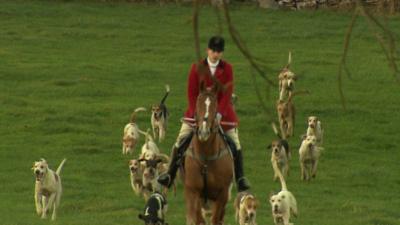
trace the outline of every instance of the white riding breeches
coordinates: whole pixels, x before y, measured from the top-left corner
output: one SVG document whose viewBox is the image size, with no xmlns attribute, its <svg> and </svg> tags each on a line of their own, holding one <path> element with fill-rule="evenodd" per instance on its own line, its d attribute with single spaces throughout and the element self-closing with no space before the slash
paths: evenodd
<svg viewBox="0 0 400 225">
<path fill-rule="evenodd" d="M 175 143 L 175 147 L 178 147 L 182 140 L 184 138 L 190 134 L 193 130 L 192 126 L 188 125 L 187 123 L 183 122 L 177 138 Z M 237 150 L 241 150 L 241 145 L 239 139 L 238 133 L 239 133 L 237 128 L 233 128 L 226 131 L 225 130 L 225 134 L 231 138 L 234 142 L 236 146 Z"/>
</svg>

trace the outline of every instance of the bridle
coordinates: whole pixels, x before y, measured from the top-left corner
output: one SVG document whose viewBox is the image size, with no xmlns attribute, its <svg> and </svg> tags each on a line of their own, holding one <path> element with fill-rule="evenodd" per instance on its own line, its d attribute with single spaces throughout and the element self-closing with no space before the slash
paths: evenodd
<svg viewBox="0 0 400 225">
<path fill-rule="evenodd" d="M 216 97 L 211 93 L 207 92 L 205 93 L 201 93 L 198 98 L 197 104 L 204 104 L 205 106 L 205 112 L 203 116 L 199 115 L 197 109 L 194 120 L 195 125 L 194 130 L 196 135 L 199 140 L 199 141 L 204 142 L 208 140 L 210 136 L 214 136 L 214 134 L 218 132 L 219 128 L 219 122 L 218 124 L 216 113 L 217 115 L 216 109 L 217 105 L 216 101 Z M 213 108 L 211 109 L 210 110 L 211 103 Z M 199 105 L 196 106 L 199 107 Z"/>
</svg>

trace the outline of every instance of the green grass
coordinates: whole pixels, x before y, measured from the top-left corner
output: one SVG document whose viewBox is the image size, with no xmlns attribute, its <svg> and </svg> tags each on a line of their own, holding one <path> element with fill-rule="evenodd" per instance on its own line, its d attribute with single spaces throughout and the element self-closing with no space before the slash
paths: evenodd
<svg viewBox="0 0 400 225">
<path fill-rule="evenodd" d="M 64 157 L 68 158 L 62 173 L 64 189 L 58 220 L 53 224 L 141 224 L 136 215 L 143 209 L 144 201 L 135 196 L 130 187 L 127 163 L 130 158 L 121 155 L 122 130 L 134 108 L 158 102 L 162 96 L 164 83 L 170 84 L 172 90 L 167 102 L 171 115 L 166 141 L 159 146 L 167 154 L 177 135 L 180 125 L 179 120 L 186 106 L 186 79 L 190 64 L 195 60 L 190 7 L 147 5 L 37 1 L 9 1 L 0 2 L 0 180 L 0 223 L 6 225 L 49 224 L 35 215 L 33 196 L 34 190 L 34 178 L 30 169 L 33 162 L 43 156 L 54 170 Z M 294 157 L 291 163 L 291 174 L 287 181 L 289 188 L 297 198 L 300 214 L 294 223 L 312 225 L 400 225 L 399 127 L 400 87 L 393 79 L 384 56 L 364 20 L 358 20 L 352 38 L 348 61 L 353 80 L 345 78 L 343 87 L 348 103 L 348 111 L 342 111 L 337 86 L 337 70 L 342 51 L 344 35 L 352 15 L 322 11 L 317 12 L 267 11 L 251 6 L 234 6 L 231 12 L 234 23 L 254 55 L 263 59 L 273 72 L 267 75 L 276 82 L 277 72 L 286 64 L 288 49 L 293 53 L 292 70 L 300 74 L 296 89 L 309 89 L 312 94 L 296 96 L 297 122 L 295 137 L 290 140 Z M 227 39 L 225 58 L 234 65 L 236 92 L 240 97 L 237 109 L 241 121 L 240 138 L 244 148 L 246 172 L 253 185 L 253 191 L 262 203 L 258 211 L 258 224 L 273 224 L 267 198 L 272 190 L 279 191 L 280 185 L 272 181 L 272 171 L 266 147 L 274 137 L 264 112 L 260 109 L 250 77 L 252 69 L 233 43 L 224 25 L 224 34 Z M 312 114 L 319 116 L 325 128 L 325 151 L 321 159 L 317 179 L 309 183 L 300 182 L 298 159 L 299 136 L 306 131 L 306 117 Z M 201 10 L 200 26 L 201 48 L 205 48 L 206 39 L 218 30 L 217 19 L 212 8 L 206 7 Z M 173 225 L 185 224 L 184 203 L 181 184 L 176 197 L 169 196 L 170 209 L 166 220 Z M 144 129 L 150 126 L 149 113 L 141 113 L 138 120 L 139 126 Z M 397 16 L 389 21 L 398 41 L 400 21 Z M 226 224 L 235 224 L 231 201 L 227 207 Z M 274 88 L 266 100 L 268 107 L 273 107 L 278 91 Z M 262 89 L 266 86 L 258 79 Z"/>
</svg>

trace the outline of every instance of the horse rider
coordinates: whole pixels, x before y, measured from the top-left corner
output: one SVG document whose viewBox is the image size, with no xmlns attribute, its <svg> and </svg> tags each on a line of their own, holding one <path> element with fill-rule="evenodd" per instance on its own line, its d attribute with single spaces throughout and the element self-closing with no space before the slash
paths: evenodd
<svg viewBox="0 0 400 225">
<path fill-rule="evenodd" d="M 243 170 L 243 162 L 242 149 L 239 141 L 237 123 L 238 125 L 238 118 L 231 102 L 231 98 L 233 91 L 233 72 L 231 64 L 222 59 L 225 42 L 221 36 L 214 36 L 209 39 L 207 51 L 207 58 L 199 62 L 199 64 L 193 63 L 189 74 L 187 90 L 188 106 L 184 116 L 194 121 L 197 97 L 199 94 L 199 86 L 201 79 L 204 79 L 207 88 L 212 86 L 214 82 L 210 75 L 217 79 L 220 83 L 226 87 L 225 90 L 220 90 L 217 95 L 218 100 L 217 115 L 218 120 L 222 121 L 221 126 L 225 134 L 234 144 L 233 155 L 235 177 L 238 193 L 250 189 L 249 181 L 245 178 Z M 172 150 L 171 163 L 170 161 L 168 172 L 159 176 L 158 182 L 164 186 L 170 187 L 176 177 L 176 173 L 181 164 L 185 152 L 190 142 L 193 132 L 193 127 L 183 120 L 179 134 Z"/>
</svg>

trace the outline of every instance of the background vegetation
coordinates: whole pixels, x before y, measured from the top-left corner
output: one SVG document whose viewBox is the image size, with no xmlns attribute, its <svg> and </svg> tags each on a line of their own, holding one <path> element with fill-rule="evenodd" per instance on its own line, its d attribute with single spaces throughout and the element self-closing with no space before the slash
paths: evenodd
<svg viewBox="0 0 400 225">
<path fill-rule="evenodd" d="M 180 126 L 179 120 L 186 106 L 186 77 L 191 64 L 195 59 L 190 7 L 167 5 L 123 4 L 3 0 L 0 4 L 0 138 L 0 224 L 11 225 L 49 224 L 35 214 L 33 197 L 34 179 L 31 169 L 32 162 L 44 157 L 54 170 L 64 157 L 69 158 L 62 173 L 64 192 L 58 219 L 54 224 L 82 225 L 91 224 L 140 224 L 137 215 L 144 206 L 143 200 L 135 196 L 131 190 L 127 163 L 130 158 L 121 154 L 122 130 L 134 108 L 159 102 L 164 92 L 164 84 L 168 83 L 172 90 L 167 102 L 171 115 L 166 141 L 159 146 L 167 154 L 175 139 Z M 352 79 L 344 79 L 344 90 L 347 100 L 347 112 L 342 109 L 338 91 L 337 74 L 343 48 L 343 41 L 351 14 L 324 12 L 265 11 L 253 6 L 234 6 L 230 9 L 232 20 L 249 49 L 275 71 L 267 76 L 276 81 L 277 72 L 287 63 L 288 50 L 292 51 L 293 60 L 292 69 L 300 75 L 295 88 L 309 90 L 311 94 L 296 96 L 297 120 L 294 138 L 290 139 L 293 155 L 288 186 L 298 200 L 300 215 L 293 223 L 313 225 L 389 225 L 400 224 L 400 199 L 397 191 L 400 187 L 399 165 L 399 85 L 394 79 L 379 45 L 369 32 L 367 23 L 361 18 L 355 25 L 348 55 L 347 64 L 352 74 Z M 267 198 L 272 190 L 279 191 L 280 185 L 272 181 L 272 170 L 267 145 L 274 138 L 265 113 L 259 106 L 250 74 L 254 72 L 229 37 L 226 27 L 222 27 L 227 41 L 225 57 L 234 65 L 236 92 L 239 96 L 237 111 L 241 121 L 240 134 L 245 156 L 245 169 L 252 183 L 254 193 L 262 202 L 258 212 L 258 224 L 273 224 Z M 298 161 L 299 136 L 306 132 L 306 118 L 310 115 L 320 116 L 325 129 L 325 151 L 321 160 L 317 179 L 309 183 L 301 182 Z M 218 31 L 217 18 L 212 7 L 202 7 L 200 19 L 201 48 L 205 49 L 207 38 Z M 177 197 L 169 196 L 170 209 L 166 219 L 171 224 L 185 224 L 182 188 L 179 184 Z M 263 88 L 266 100 L 272 109 L 279 93 L 276 88 L 266 92 Z M 388 23 L 398 41 L 400 21 L 398 17 L 391 17 Z M 141 113 L 138 119 L 139 126 L 143 129 L 150 127 L 150 113 Z M 227 207 L 226 224 L 235 224 L 231 201 Z M 263 87 L 265 82 L 260 79 L 256 82 Z"/>
</svg>

